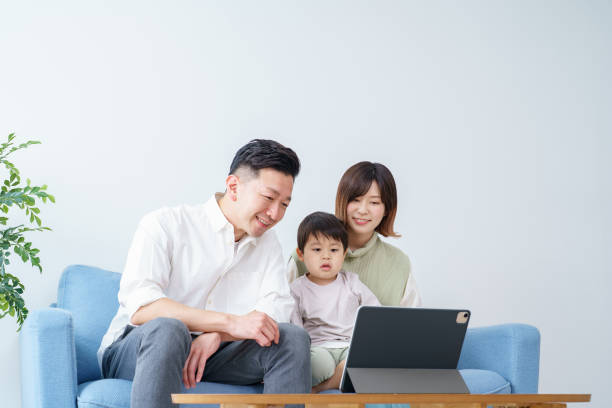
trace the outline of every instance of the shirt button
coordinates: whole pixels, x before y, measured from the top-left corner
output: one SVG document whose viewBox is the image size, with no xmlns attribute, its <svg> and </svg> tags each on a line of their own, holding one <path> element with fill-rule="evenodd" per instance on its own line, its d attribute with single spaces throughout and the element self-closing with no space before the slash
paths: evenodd
<svg viewBox="0 0 612 408">
<path fill-rule="evenodd" d="M 212 300 L 208 300 L 208 302 L 207 302 L 209 305 L 212 304 Z"/>
</svg>

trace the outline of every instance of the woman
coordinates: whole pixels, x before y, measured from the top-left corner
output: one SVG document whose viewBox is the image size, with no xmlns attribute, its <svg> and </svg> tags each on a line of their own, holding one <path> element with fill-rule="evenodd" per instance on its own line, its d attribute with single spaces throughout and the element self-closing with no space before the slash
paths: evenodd
<svg viewBox="0 0 612 408">
<path fill-rule="evenodd" d="M 382 305 L 391 306 L 417 307 L 421 305 L 421 299 L 411 269 L 409 258 L 399 249 L 381 240 L 380 236 L 400 237 L 393 229 L 397 208 L 397 193 L 394 179 L 388 168 L 381 164 L 364 161 L 354 165 L 345 172 L 339 183 L 336 199 L 335 214 L 346 226 L 349 237 L 349 249 L 344 262 L 344 269 L 357 273 L 361 281 L 371 289 Z M 306 272 L 306 267 L 293 253 L 289 262 L 289 275 L 290 281 Z"/>
</svg>

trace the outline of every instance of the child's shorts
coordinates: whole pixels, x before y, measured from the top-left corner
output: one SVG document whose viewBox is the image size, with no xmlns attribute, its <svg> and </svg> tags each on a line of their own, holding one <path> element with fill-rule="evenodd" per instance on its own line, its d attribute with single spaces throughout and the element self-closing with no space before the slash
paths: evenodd
<svg viewBox="0 0 612 408">
<path fill-rule="evenodd" d="M 348 351 L 348 347 L 340 348 L 332 348 L 316 347 L 311 347 L 312 386 L 315 386 L 332 377 L 336 368 L 339 363 L 347 358 Z"/>
</svg>

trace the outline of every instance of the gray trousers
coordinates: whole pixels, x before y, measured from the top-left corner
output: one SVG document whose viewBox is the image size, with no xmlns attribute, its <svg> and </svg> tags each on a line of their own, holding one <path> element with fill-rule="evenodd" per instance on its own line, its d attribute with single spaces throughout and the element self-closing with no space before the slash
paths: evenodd
<svg viewBox="0 0 612 408">
<path fill-rule="evenodd" d="M 192 338 L 185 324 L 178 320 L 169 318 L 157 318 L 137 327 L 127 326 L 124 332 L 104 353 L 102 364 L 103 378 L 112 378 L 133 380 L 130 408 L 165 408 L 175 406 L 171 402 L 171 393 L 179 393 L 182 389 L 182 369 L 189 354 Z M 279 343 L 266 347 L 262 347 L 252 340 L 247 340 L 222 343 L 218 351 L 207 360 L 202 380 L 240 385 L 246 385 L 264 382 L 264 393 L 311 393 L 310 337 L 302 328 L 286 323 L 279 323 L 280 338 Z"/>
</svg>

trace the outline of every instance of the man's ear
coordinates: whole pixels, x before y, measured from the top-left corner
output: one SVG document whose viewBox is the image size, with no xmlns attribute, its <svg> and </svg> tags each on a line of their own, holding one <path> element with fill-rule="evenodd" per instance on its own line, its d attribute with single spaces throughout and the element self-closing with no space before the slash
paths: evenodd
<svg viewBox="0 0 612 408">
<path fill-rule="evenodd" d="M 296 252 L 298 257 L 300 261 L 304 262 L 304 258 L 303 253 L 299 248 L 296 248 Z"/>
<path fill-rule="evenodd" d="M 226 194 L 231 201 L 236 201 L 237 199 L 237 192 L 239 183 L 239 179 L 236 175 L 232 174 L 230 174 L 226 179 L 225 183 L 226 185 Z"/>
</svg>

